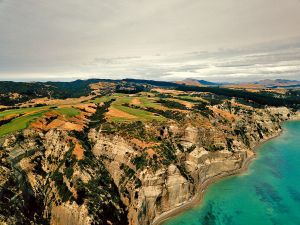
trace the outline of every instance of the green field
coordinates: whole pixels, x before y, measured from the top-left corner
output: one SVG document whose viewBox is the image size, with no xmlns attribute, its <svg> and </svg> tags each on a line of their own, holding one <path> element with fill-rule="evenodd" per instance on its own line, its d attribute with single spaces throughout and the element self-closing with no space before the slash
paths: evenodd
<svg viewBox="0 0 300 225">
<path fill-rule="evenodd" d="M 48 110 L 46 109 L 47 110 L 38 111 L 38 112 L 22 116 L 14 119 L 10 122 L 1 126 L 0 129 L 0 137 L 1 137 L 12 132 L 13 132 L 27 128 L 30 124 L 31 123 L 38 118 L 44 115 Z"/>
<path fill-rule="evenodd" d="M 50 106 L 46 106 L 44 107 L 40 107 L 24 108 L 7 110 L 0 113 L 0 119 L 10 115 L 16 115 L 25 114 L 14 119 L 8 123 L 1 126 L 0 127 L 0 137 L 1 137 L 12 132 L 13 132 L 27 128 L 29 125 L 31 123 L 36 119 L 42 116 L 45 112 L 49 111 Z"/>
<path fill-rule="evenodd" d="M 24 108 L 16 109 L 6 110 L 2 112 L 0 112 L 0 119 L 4 118 L 5 116 L 14 115 L 22 114 L 32 112 L 39 110 L 46 109 L 50 107 L 48 106 L 44 106 L 46 107 L 40 107 Z"/>
<path fill-rule="evenodd" d="M 143 97 L 139 97 L 140 102 L 141 102 L 143 107 L 147 108 L 148 107 L 153 108 L 160 109 L 163 107 L 160 104 L 155 102 L 155 100 L 158 100 L 158 98 L 149 98 L 146 96 L 141 96 Z"/>
<path fill-rule="evenodd" d="M 103 96 L 99 98 L 96 98 L 96 99 L 89 101 L 92 103 L 98 103 L 107 102 L 111 100 L 111 99 L 115 97 L 111 96 Z"/>
<path fill-rule="evenodd" d="M 186 95 L 182 96 L 176 96 L 177 99 L 186 100 L 184 101 L 199 102 L 207 102 L 206 100 L 200 97 L 197 97 Z"/>
<path fill-rule="evenodd" d="M 80 110 L 75 108 L 69 107 L 65 107 L 67 108 L 59 108 L 54 110 L 66 116 L 67 117 L 72 117 L 76 116 L 80 114 Z"/>
<path fill-rule="evenodd" d="M 80 114 L 80 110 L 75 108 L 70 107 L 51 109 L 50 110 L 51 106 L 46 106 L 44 107 L 26 108 L 7 110 L 0 113 L 0 119 L 6 116 L 23 114 L 25 114 L 14 119 L 8 123 L 1 126 L 0 127 L 0 137 L 15 131 L 22 130 L 26 128 L 33 122 L 37 119 L 41 117 L 47 112 L 51 111 L 54 112 L 58 112 L 61 114 L 66 116 L 67 118 L 75 116 Z"/>
<path fill-rule="evenodd" d="M 112 102 L 111 107 L 133 116 L 136 118 L 129 119 L 121 117 L 112 117 L 111 120 L 116 122 L 137 121 L 143 121 L 143 122 L 156 120 L 157 121 L 163 121 L 167 119 L 160 115 L 155 114 L 142 109 L 149 107 L 151 108 L 162 109 L 162 105 L 155 102 L 160 98 L 152 97 L 148 97 L 147 93 L 132 95 L 123 94 L 117 93 L 112 94 L 114 95 L 100 97 L 95 99 L 89 102 L 96 103 L 106 102 L 114 99 L 116 100 Z M 76 116 L 80 114 L 80 110 L 72 107 L 56 108 L 57 106 L 46 106 L 42 107 L 38 107 L 26 108 L 7 110 L 0 113 L 0 119 L 10 115 L 14 115 L 19 116 L 8 123 L 0 126 L 0 137 L 13 132 L 27 128 L 32 122 L 41 117 L 47 112 L 57 112 L 63 115 L 67 118 Z M 133 99 L 137 98 L 140 103 L 136 105 L 142 108 L 137 109 L 125 106 L 124 104 L 132 104 Z"/>
<path fill-rule="evenodd" d="M 112 107 L 116 109 L 136 117 L 135 119 L 128 119 L 120 117 L 114 117 L 113 116 L 112 121 L 118 122 L 127 121 L 137 120 L 142 121 L 150 121 L 155 120 L 162 121 L 166 119 L 163 116 L 155 115 L 152 113 L 142 109 L 137 109 L 128 107 L 123 105 L 124 104 L 131 104 L 132 100 L 136 98 L 142 103 L 138 105 L 138 106 L 146 108 L 147 107 L 151 107 L 156 108 L 161 107 L 160 105 L 151 100 L 146 96 L 139 96 L 133 95 L 135 96 L 130 96 L 122 94 L 113 94 L 115 95 L 112 95 L 116 97 L 116 101 L 113 102 L 111 106 Z"/>
</svg>

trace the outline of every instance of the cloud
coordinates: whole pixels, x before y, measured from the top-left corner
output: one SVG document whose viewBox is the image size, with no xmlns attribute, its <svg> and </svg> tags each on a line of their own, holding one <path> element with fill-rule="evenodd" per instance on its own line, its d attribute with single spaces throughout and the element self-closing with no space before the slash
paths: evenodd
<svg viewBox="0 0 300 225">
<path fill-rule="evenodd" d="M 208 79 L 234 79 L 238 76 L 242 76 L 246 79 L 254 79 L 261 76 L 282 76 L 295 77 L 299 74 L 298 67 L 300 30 L 298 29 L 300 18 L 300 3 L 296 0 L 279 1 L 275 0 L 255 0 L 244 2 L 235 0 L 213 1 L 191 0 L 150 0 L 130 0 L 126 1 L 116 0 L 91 0 L 87 2 L 83 0 L 59 0 L 48 1 L 26 0 L 19 1 L 15 0 L 0 0 L 0 79 L 33 79 L 66 79 L 98 77 L 122 78 L 128 77 L 171 80 L 189 77 L 204 77 Z"/>
<path fill-rule="evenodd" d="M 181 80 L 186 78 L 205 79 L 213 81 L 249 81 L 267 78 L 275 78 L 300 79 L 300 47 L 296 47 L 283 49 L 279 46 L 276 48 L 263 46 L 259 48 L 230 49 L 207 52 L 191 52 L 184 54 L 165 54 L 141 56 L 121 57 L 97 57 L 92 60 L 74 66 L 73 70 L 63 73 L 58 76 L 56 74 L 46 73 L 41 77 L 41 73 L 31 73 L 13 74 L 18 78 L 23 80 L 32 77 L 32 79 L 55 80 L 65 79 L 66 80 L 96 78 L 111 78 L 115 79 L 128 78 L 150 79 L 163 80 Z"/>
<path fill-rule="evenodd" d="M 252 80 L 266 78 L 282 78 L 282 77 L 294 79 L 300 78 L 300 47 L 287 48 L 283 49 L 278 44 L 277 47 L 267 46 L 263 46 L 259 49 L 250 47 L 244 49 L 232 50 L 232 49 L 207 52 L 193 52 L 184 54 L 154 55 L 137 57 L 111 58 L 103 58 L 95 60 L 90 64 L 85 64 L 81 71 L 89 71 L 96 74 L 97 73 L 104 74 L 109 77 L 119 75 L 118 78 L 127 77 L 166 80 L 179 80 L 187 78 L 205 79 L 217 81 L 227 81 Z"/>
</svg>

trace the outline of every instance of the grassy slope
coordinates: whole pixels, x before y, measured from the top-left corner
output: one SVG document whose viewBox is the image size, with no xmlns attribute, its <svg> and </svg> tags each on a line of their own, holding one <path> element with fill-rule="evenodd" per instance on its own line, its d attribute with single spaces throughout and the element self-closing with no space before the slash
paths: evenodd
<svg viewBox="0 0 300 225">
<path fill-rule="evenodd" d="M 154 103 L 154 102 L 149 100 L 146 96 L 130 96 L 122 94 L 115 94 L 116 99 L 117 100 L 112 103 L 111 107 L 116 108 L 114 109 L 120 110 L 136 117 L 136 119 L 129 119 L 118 117 L 116 117 L 112 118 L 113 121 L 118 122 L 133 120 L 145 121 L 149 121 L 156 120 L 161 121 L 165 120 L 165 118 L 161 116 L 157 116 L 145 110 L 139 109 L 130 108 L 122 105 L 125 103 L 130 104 L 134 98 L 137 98 L 142 103 L 138 106 L 145 107 L 159 107 L 159 104 Z"/>
<path fill-rule="evenodd" d="M 34 107 L 30 108 L 22 108 L 18 109 L 6 110 L 2 112 L 0 112 L 0 119 L 1 119 L 6 116 L 13 115 L 22 114 L 44 109 L 49 108 L 50 107 Z"/>
<path fill-rule="evenodd" d="M 0 137 L 16 131 L 25 129 L 26 128 L 33 122 L 37 119 L 43 116 L 45 113 L 50 111 L 50 106 L 45 106 L 47 107 L 26 108 L 9 110 L 4 111 L 0 113 L 0 119 L 6 116 L 13 115 L 24 114 L 26 114 L 14 119 L 8 123 L 1 126 L 0 127 Z M 52 109 L 52 111 L 61 113 L 67 117 L 72 117 L 80 114 L 80 110 L 74 108 L 68 107 L 64 108 Z"/>
<path fill-rule="evenodd" d="M 54 111 L 57 111 L 66 116 L 67 117 L 73 117 L 80 114 L 80 110 L 79 110 L 75 108 L 68 107 L 64 108 L 59 108 Z"/>
<path fill-rule="evenodd" d="M 102 97 L 94 99 L 95 100 L 89 101 L 92 103 L 96 103 L 107 102 L 111 100 L 111 99 L 115 97 L 111 96 L 102 96 Z"/>
<path fill-rule="evenodd" d="M 161 121 L 167 120 L 163 116 L 157 115 L 142 109 L 136 109 L 125 106 L 122 104 L 132 104 L 133 99 L 138 99 L 140 103 L 138 106 L 145 108 L 149 107 L 159 109 L 163 109 L 162 104 L 154 102 L 160 98 L 154 97 L 148 97 L 146 92 L 140 95 L 134 95 L 130 96 L 125 94 L 116 93 L 110 96 L 104 96 L 96 99 L 91 102 L 98 103 L 105 102 L 114 98 L 117 100 L 112 103 L 111 107 L 124 112 L 131 115 L 135 117 L 134 119 L 128 119 L 119 117 L 115 117 L 111 118 L 112 121 L 119 122 L 137 120 L 145 122 L 146 121 L 150 121 L 154 120 Z M 80 114 L 80 110 L 70 107 L 50 109 L 51 106 L 47 106 L 43 107 L 27 108 L 8 110 L 0 112 L 0 119 L 6 116 L 12 115 L 25 114 L 14 119 L 10 122 L 4 125 L 0 126 L 0 137 L 12 132 L 19 130 L 25 129 L 33 122 L 38 118 L 42 116 L 49 111 L 59 112 L 67 117 L 72 117 Z M 198 99 L 190 96 L 184 96 L 182 99 L 186 100 L 191 99 L 195 100 Z"/>
<path fill-rule="evenodd" d="M 48 110 L 46 109 L 44 110 L 39 110 L 36 112 L 29 114 L 27 114 L 12 120 L 12 121 L 0 127 L 0 137 L 1 137 L 12 132 L 13 132 L 27 128 L 29 125 L 31 123 L 36 119 L 44 115 Z"/>
<path fill-rule="evenodd" d="M 147 107 L 145 108 L 149 107 L 153 108 L 162 109 L 163 107 L 159 104 L 154 102 L 154 100 L 149 98 L 146 96 L 141 96 L 143 97 L 139 97 L 139 99 L 142 105 L 142 107 Z M 157 99 L 158 101 L 158 98 Z"/>
<path fill-rule="evenodd" d="M 188 95 L 183 95 L 185 96 L 179 96 L 176 98 L 181 99 L 186 101 L 197 102 L 208 102 L 208 101 L 200 97 L 196 97 Z"/>
</svg>

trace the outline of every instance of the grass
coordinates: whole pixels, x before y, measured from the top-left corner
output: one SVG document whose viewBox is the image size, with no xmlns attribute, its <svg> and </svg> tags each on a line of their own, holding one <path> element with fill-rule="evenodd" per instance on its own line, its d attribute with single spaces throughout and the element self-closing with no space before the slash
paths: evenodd
<svg viewBox="0 0 300 225">
<path fill-rule="evenodd" d="M 163 121 L 165 118 L 161 116 L 156 116 L 153 114 L 147 111 L 138 109 L 135 109 L 120 105 L 115 105 L 111 106 L 113 107 L 124 112 L 134 116 L 137 117 L 133 119 L 129 119 L 117 117 L 112 118 L 112 120 L 116 122 L 129 121 L 137 120 L 142 121 L 149 121 L 156 120 Z"/>
<path fill-rule="evenodd" d="M 148 112 L 143 110 L 130 108 L 125 106 L 119 105 L 113 105 L 113 107 L 117 109 L 127 113 L 133 115 L 137 117 L 140 117 L 145 118 L 151 116 L 151 113 Z"/>
<path fill-rule="evenodd" d="M 67 117 L 73 117 L 80 114 L 80 110 L 79 110 L 75 108 L 69 107 L 65 107 L 67 108 L 59 108 L 55 110 L 64 115 Z"/>
<path fill-rule="evenodd" d="M 8 110 L 4 111 L 0 113 L 0 119 L 6 116 L 11 115 L 26 114 L 14 119 L 8 123 L 1 126 L 0 127 L 0 137 L 16 131 L 22 130 L 26 128 L 33 122 L 37 119 L 41 117 L 47 112 L 50 110 L 50 106 L 45 106 L 47 107 L 39 107 L 27 108 Z M 71 107 L 68 107 L 64 108 L 59 108 L 54 110 L 58 112 L 68 117 L 72 117 L 80 114 L 80 110 Z"/>
<path fill-rule="evenodd" d="M 140 103 L 141 101 L 142 106 L 147 108 L 148 107 L 153 108 L 160 109 L 164 108 L 158 103 L 156 103 L 155 104 L 154 99 L 151 99 L 146 96 L 141 96 L 143 97 L 139 97 Z"/>
<path fill-rule="evenodd" d="M 113 97 L 114 96 L 102 96 L 104 97 L 97 98 L 91 101 L 91 103 L 99 103 L 106 102 L 110 101 Z"/>
<path fill-rule="evenodd" d="M 115 122 L 138 121 L 163 121 L 167 119 L 160 115 L 155 115 L 155 114 L 142 109 L 137 109 L 128 107 L 123 105 L 124 103 L 131 104 L 133 99 L 137 98 L 140 102 L 139 106 L 145 108 L 149 107 L 151 108 L 162 109 L 161 104 L 155 102 L 155 98 L 149 98 L 146 93 L 142 95 L 130 95 L 117 93 L 109 96 L 105 96 L 95 99 L 90 102 L 96 103 L 107 102 L 114 98 L 117 100 L 112 103 L 111 107 L 129 114 L 134 116 L 134 119 L 129 119 L 118 117 L 114 117 L 110 119 Z M 14 119 L 8 123 L 0 126 L 0 137 L 16 131 L 25 129 L 33 122 L 38 118 L 42 116 L 49 111 L 51 106 L 46 106 L 42 107 L 38 107 L 26 108 L 7 110 L 0 112 L 0 119 L 10 115 L 14 115 L 25 114 Z M 65 107 L 63 108 L 57 108 L 53 111 L 59 112 L 67 117 L 73 117 L 80 114 L 80 110 L 72 107 Z"/>
<path fill-rule="evenodd" d="M 109 96 L 105 96 L 98 98 L 95 99 L 90 102 L 94 103 L 97 103 L 106 102 L 114 98 L 116 98 L 116 101 L 113 103 L 116 105 L 121 105 L 125 103 L 130 104 L 131 104 L 132 100 L 136 98 L 141 102 L 140 106 L 144 107 L 161 108 L 160 104 L 154 102 L 153 98 L 150 99 L 149 97 L 145 96 L 148 93 L 144 93 L 146 94 L 141 96 L 129 96 L 125 94 L 117 93 L 112 94 L 114 95 Z"/>
<path fill-rule="evenodd" d="M 24 108 L 16 109 L 6 110 L 2 112 L 0 112 L 0 119 L 1 119 L 7 116 L 11 115 L 15 115 L 27 113 L 37 111 L 37 110 L 49 108 L 48 106 L 44 107 L 40 107 Z"/>
<path fill-rule="evenodd" d="M 183 99 L 181 100 L 196 102 L 194 101 L 199 102 L 208 102 L 208 101 L 200 97 L 195 97 L 187 95 L 183 96 L 176 96 L 177 99 Z"/>
<path fill-rule="evenodd" d="M 131 121 L 135 120 L 144 121 L 149 121 L 156 120 L 161 121 L 165 120 L 165 118 L 161 116 L 157 116 L 152 113 L 145 110 L 139 109 L 135 109 L 122 105 L 126 103 L 130 104 L 134 98 L 138 98 L 141 102 L 141 106 L 148 107 L 158 107 L 159 105 L 149 100 L 146 96 L 138 97 L 133 96 L 133 97 L 127 95 L 121 94 L 117 94 L 116 97 L 116 101 L 113 102 L 111 106 L 112 107 L 116 109 L 124 112 L 131 115 L 135 116 L 137 118 L 132 119 L 128 119 L 119 117 L 113 117 L 111 120 L 115 122 Z"/>
<path fill-rule="evenodd" d="M 34 113 L 30 114 L 24 115 L 15 119 L 14 119 L 10 122 L 1 126 L 0 129 L 0 137 L 1 137 L 15 131 L 22 130 L 28 127 L 30 123 L 31 123 L 38 118 L 39 118 L 45 114 L 48 110 L 49 109 L 45 109 L 45 110 L 38 111 Z"/>
<path fill-rule="evenodd" d="M 116 101 L 112 104 L 114 104 L 121 105 L 125 103 L 126 103 L 130 104 L 133 99 L 134 99 L 134 97 L 130 97 L 125 95 L 117 95 Z"/>
</svg>

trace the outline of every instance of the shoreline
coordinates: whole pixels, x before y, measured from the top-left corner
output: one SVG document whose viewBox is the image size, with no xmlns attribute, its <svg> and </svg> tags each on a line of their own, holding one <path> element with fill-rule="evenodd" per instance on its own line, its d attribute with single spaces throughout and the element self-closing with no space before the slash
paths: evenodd
<svg viewBox="0 0 300 225">
<path fill-rule="evenodd" d="M 202 184 L 197 187 L 196 194 L 191 199 L 179 206 L 175 207 L 175 208 L 163 213 L 156 218 L 155 218 L 151 224 L 152 225 L 161 225 L 166 221 L 169 219 L 178 215 L 189 209 L 191 209 L 197 206 L 202 202 L 204 195 L 206 191 L 210 185 L 219 181 L 224 178 L 228 178 L 229 177 L 238 175 L 243 173 L 247 171 L 251 163 L 256 157 L 256 152 L 259 147 L 268 141 L 269 141 L 280 136 L 284 131 L 283 127 L 279 132 L 265 139 L 260 140 L 252 149 L 254 154 L 250 156 L 244 160 L 241 167 L 235 170 L 223 173 L 215 176 L 211 178 L 206 179 Z M 299 121 L 300 119 L 299 117 L 295 117 L 297 118 L 292 118 L 282 122 L 283 123 L 290 121 Z"/>
</svg>

